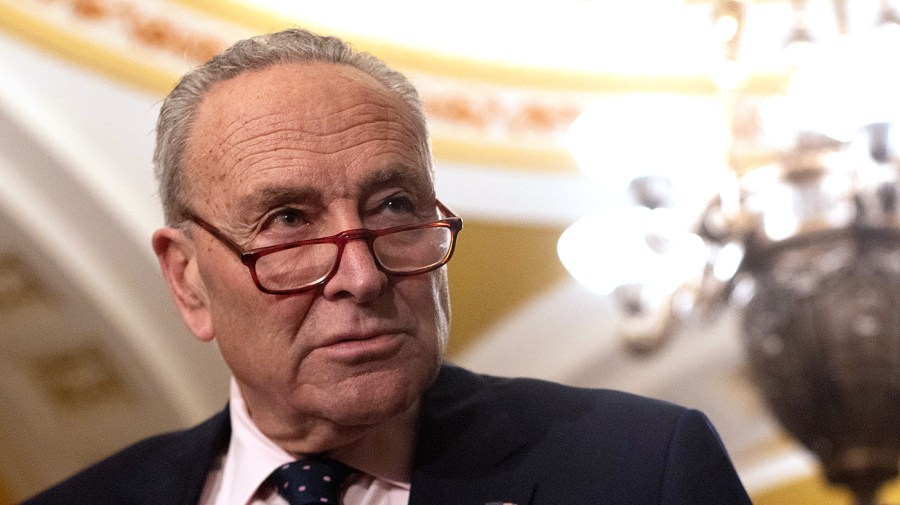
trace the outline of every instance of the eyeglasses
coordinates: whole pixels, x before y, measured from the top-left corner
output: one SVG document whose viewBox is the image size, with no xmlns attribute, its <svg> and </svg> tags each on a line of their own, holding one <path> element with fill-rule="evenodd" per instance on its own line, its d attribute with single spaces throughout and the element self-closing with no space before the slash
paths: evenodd
<svg viewBox="0 0 900 505">
<path fill-rule="evenodd" d="M 353 240 L 365 240 L 378 268 L 387 274 L 406 276 L 429 272 L 446 264 L 453 254 L 458 233 L 462 228 L 462 219 L 438 200 L 435 205 L 445 218 L 429 222 L 372 230 L 366 228 L 347 230 L 331 236 L 280 244 L 245 251 L 233 240 L 225 235 L 218 229 L 192 213 L 188 213 L 187 219 L 195 223 L 236 253 L 241 262 L 250 270 L 251 277 L 260 291 L 270 294 L 289 294 L 301 292 L 327 283 L 337 271 L 346 244 Z"/>
</svg>

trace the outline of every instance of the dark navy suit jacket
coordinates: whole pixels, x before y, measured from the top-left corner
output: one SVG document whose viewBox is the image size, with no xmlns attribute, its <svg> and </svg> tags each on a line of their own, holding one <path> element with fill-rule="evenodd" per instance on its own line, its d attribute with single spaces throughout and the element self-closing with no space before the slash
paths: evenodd
<svg viewBox="0 0 900 505">
<path fill-rule="evenodd" d="M 477 375 L 453 366 L 445 366 L 424 400 L 411 484 L 410 505 L 478 505 L 505 503 L 540 505 L 608 504 L 612 505 L 745 504 L 751 503 L 719 439 L 704 414 L 666 403 L 612 391 L 574 388 L 536 380 L 499 378 Z M 228 408 L 193 429 L 147 439 L 101 462 L 24 503 L 28 505 L 57 504 L 134 504 L 185 505 L 197 503 L 212 463 L 226 449 L 230 435 Z"/>
</svg>

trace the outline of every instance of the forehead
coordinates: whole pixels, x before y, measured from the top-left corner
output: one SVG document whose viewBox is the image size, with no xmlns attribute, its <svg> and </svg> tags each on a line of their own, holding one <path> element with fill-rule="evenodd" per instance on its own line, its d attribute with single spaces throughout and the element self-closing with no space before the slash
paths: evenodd
<svg viewBox="0 0 900 505">
<path fill-rule="evenodd" d="M 245 73 L 213 86 L 198 107 L 185 154 L 185 169 L 190 199 L 202 198 L 206 204 L 214 205 L 217 195 L 235 201 L 274 186 L 291 186 L 324 196 L 350 196 L 370 181 L 384 181 L 386 173 L 396 173 L 397 177 L 416 178 L 425 186 L 432 185 L 425 134 L 410 106 L 372 77 L 345 65 L 314 62 L 278 65 L 259 71 Z"/>
</svg>

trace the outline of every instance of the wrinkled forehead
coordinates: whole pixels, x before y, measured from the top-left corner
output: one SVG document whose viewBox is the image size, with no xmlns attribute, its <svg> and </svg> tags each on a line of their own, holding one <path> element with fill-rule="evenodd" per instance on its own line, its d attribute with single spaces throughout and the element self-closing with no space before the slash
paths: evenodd
<svg viewBox="0 0 900 505">
<path fill-rule="evenodd" d="M 262 172 L 283 178 L 289 173 L 327 184 L 353 177 L 365 179 L 368 171 L 382 171 L 389 166 L 401 167 L 411 173 L 418 172 L 424 183 L 433 186 L 430 155 L 425 130 L 420 118 L 405 101 L 370 76 L 350 66 L 317 62 L 277 65 L 263 70 L 245 73 L 213 86 L 199 105 L 185 154 L 184 166 L 189 193 L 196 198 L 203 188 L 245 184 Z"/>
</svg>

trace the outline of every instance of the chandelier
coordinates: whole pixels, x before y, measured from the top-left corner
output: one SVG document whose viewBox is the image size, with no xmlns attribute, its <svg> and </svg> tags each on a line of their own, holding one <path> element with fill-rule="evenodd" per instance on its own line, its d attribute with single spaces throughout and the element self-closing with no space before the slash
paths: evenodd
<svg viewBox="0 0 900 505">
<path fill-rule="evenodd" d="M 583 168 L 599 170 L 604 184 L 626 187 L 635 205 L 577 221 L 559 239 L 559 255 L 570 272 L 585 285 L 614 297 L 624 314 L 621 332 L 627 347 L 637 353 L 658 352 L 683 324 L 716 317 L 727 306 L 740 313 L 742 338 L 756 385 L 783 426 L 817 456 L 829 481 L 850 488 L 859 505 L 874 504 L 881 484 L 897 477 L 900 453 L 900 121 L 900 18 L 887 0 L 875 5 L 867 22 L 854 25 L 845 0 L 827 4 L 834 35 L 823 42 L 815 33 L 813 10 L 805 1 L 790 1 L 788 29 L 777 56 L 790 78 L 784 92 L 752 102 L 744 88 L 749 76 L 741 50 L 757 5 L 734 0 L 719 0 L 713 7 L 711 29 L 722 49 L 710 75 L 720 88 L 715 100 L 637 95 L 603 102 L 575 121 L 570 132 L 572 154 Z M 766 155 L 748 160 L 747 147 L 754 142 L 767 145 Z M 756 134 L 747 140 L 748 100 Z"/>
</svg>

